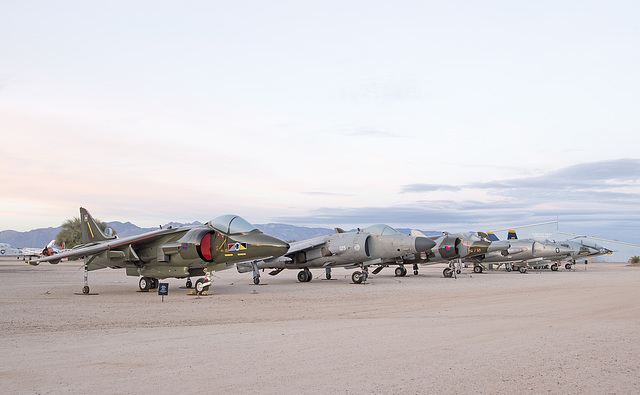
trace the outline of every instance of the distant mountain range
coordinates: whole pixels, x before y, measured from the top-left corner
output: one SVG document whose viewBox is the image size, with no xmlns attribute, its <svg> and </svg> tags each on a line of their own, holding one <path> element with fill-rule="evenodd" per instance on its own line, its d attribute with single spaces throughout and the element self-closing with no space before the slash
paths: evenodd
<svg viewBox="0 0 640 395">
<path fill-rule="evenodd" d="M 50 228 L 42 228 L 24 232 L 20 232 L 11 230 L 0 231 L 0 242 L 7 243 L 19 248 L 44 248 L 51 240 L 55 239 L 57 235 L 62 229 L 62 227 Z M 289 242 L 302 240 L 334 233 L 334 229 L 326 228 L 314 228 L 297 226 L 285 224 L 271 223 L 267 224 L 255 224 L 256 227 L 265 233 Z M 115 230 L 118 237 L 122 238 L 136 235 L 158 229 L 159 228 L 142 228 L 130 222 L 123 223 L 118 221 L 114 221 L 105 223 Z M 192 225 L 200 225 L 203 223 L 197 222 L 186 224 L 171 222 L 163 226 L 164 229 L 169 226 L 176 227 Z M 404 234 L 409 234 L 412 229 L 404 228 L 397 228 L 398 231 Z M 427 236 L 440 235 L 442 232 L 423 231 Z M 68 249 L 73 246 L 67 246 Z"/>
</svg>

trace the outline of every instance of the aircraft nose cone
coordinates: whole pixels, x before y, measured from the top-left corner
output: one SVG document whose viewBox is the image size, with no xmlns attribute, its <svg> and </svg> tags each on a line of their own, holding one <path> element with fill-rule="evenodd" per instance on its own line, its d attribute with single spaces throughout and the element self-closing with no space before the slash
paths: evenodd
<svg viewBox="0 0 640 395">
<path fill-rule="evenodd" d="M 416 237 L 415 243 L 415 247 L 417 252 L 424 252 L 428 251 L 437 245 L 436 244 L 433 240 L 425 237 Z"/>
</svg>

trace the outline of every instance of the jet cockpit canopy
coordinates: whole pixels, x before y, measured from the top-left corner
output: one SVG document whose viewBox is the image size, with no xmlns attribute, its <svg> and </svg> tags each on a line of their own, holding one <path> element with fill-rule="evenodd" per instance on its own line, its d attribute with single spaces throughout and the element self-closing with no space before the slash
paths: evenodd
<svg viewBox="0 0 640 395">
<path fill-rule="evenodd" d="M 217 230 L 223 233 L 228 234 L 245 234 L 257 229 L 256 227 L 241 217 L 236 215 L 224 215 L 209 221 L 208 225 Z"/>
<path fill-rule="evenodd" d="M 384 224 L 376 224 L 363 229 L 362 230 L 363 232 L 381 236 L 384 235 L 393 235 L 400 234 L 400 232 L 389 226 Z"/>
</svg>

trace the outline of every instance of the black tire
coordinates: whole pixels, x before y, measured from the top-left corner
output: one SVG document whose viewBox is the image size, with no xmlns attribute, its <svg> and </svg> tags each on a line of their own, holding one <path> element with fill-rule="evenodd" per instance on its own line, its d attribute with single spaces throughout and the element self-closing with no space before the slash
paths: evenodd
<svg viewBox="0 0 640 395">
<path fill-rule="evenodd" d="M 253 278 L 253 281 L 255 285 L 259 285 L 260 281 L 260 277 L 257 277 L 257 276 Z"/>
<path fill-rule="evenodd" d="M 418 275 L 418 270 L 415 270 L 413 271 L 414 275 Z"/>
<path fill-rule="evenodd" d="M 148 291 L 150 289 L 151 285 L 151 279 L 150 279 L 146 277 L 141 277 L 139 281 L 139 286 L 140 290 L 144 291 Z"/>
<path fill-rule="evenodd" d="M 357 271 L 352 274 L 352 279 L 353 283 L 358 284 L 362 283 L 363 281 L 363 275 L 364 273 L 360 271 Z"/>
<path fill-rule="evenodd" d="M 445 268 L 443 271 L 443 275 L 445 278 L 449 278 L 453 277 L 453 270 L 450 268 Z"/>
<path fill-rule="evenodd" d="M 298 273 L 297 278 L 299 282 L 307 282 L 307 275 L 305 271 L 303 270 Z"/>
<path fill-rule="evenodd" d="M 397 267 L 395 270 L 395 275 L 396 277 L 400 277 L 403 276 L 403 272 L 402 267 Z"/>
<path fill-rule="evenodd" d="M 524 273 L 528 272 L 527 271 L 526 267 L 523 266 L 519 268 L 519 272 L 524 274 Z"/>
<path fill-rule="evenodd" d="M 331 274 L 330 273 L 326 273 L 326 279 L 329 280 L 331 279 Z"/>
<path fill-rule="evenodd" d="M 89 286 L 84 286 L 83 289 L 83 294 L 89 294 L 90 291 Z"/>
<path fill-rule="evenodd" d="M 475 265 L 473 271 L 475 273 L 482 273 L 483 270 L 481 266 L 477 265 Z"/>
<path fill-rule="evenodd" d="M 568 263 L 568 264 L 565 265 L 565 269 L 567 270 L 571 270 L 572 266 L 572 265 Z"/>
<path fill-rule="evenodd" d="M 550 267 L 552 271 L 558 271 L 558 265 L 556 264 L 552 264 L 554 265 L 550 265 L 552 266 Z"/>
<path fill-rule="evenodd" d="M 191 280 L 187 280 L 185 285 L 188 289 L 192 288 L 193 285 Z"/>
</svg>

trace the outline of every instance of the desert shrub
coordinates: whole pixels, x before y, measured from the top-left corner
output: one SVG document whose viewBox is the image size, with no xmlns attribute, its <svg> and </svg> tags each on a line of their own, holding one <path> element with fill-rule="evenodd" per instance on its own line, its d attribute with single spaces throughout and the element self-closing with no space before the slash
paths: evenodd
<svg viewBox="0 0 640 395">
<path fill-rule="evenodd" d="M 636 264 L 640 263 L 640 256 L 636 256 L 638 255 L 634 256 L 629 259 L 629 263 Z"/>
</svg>

